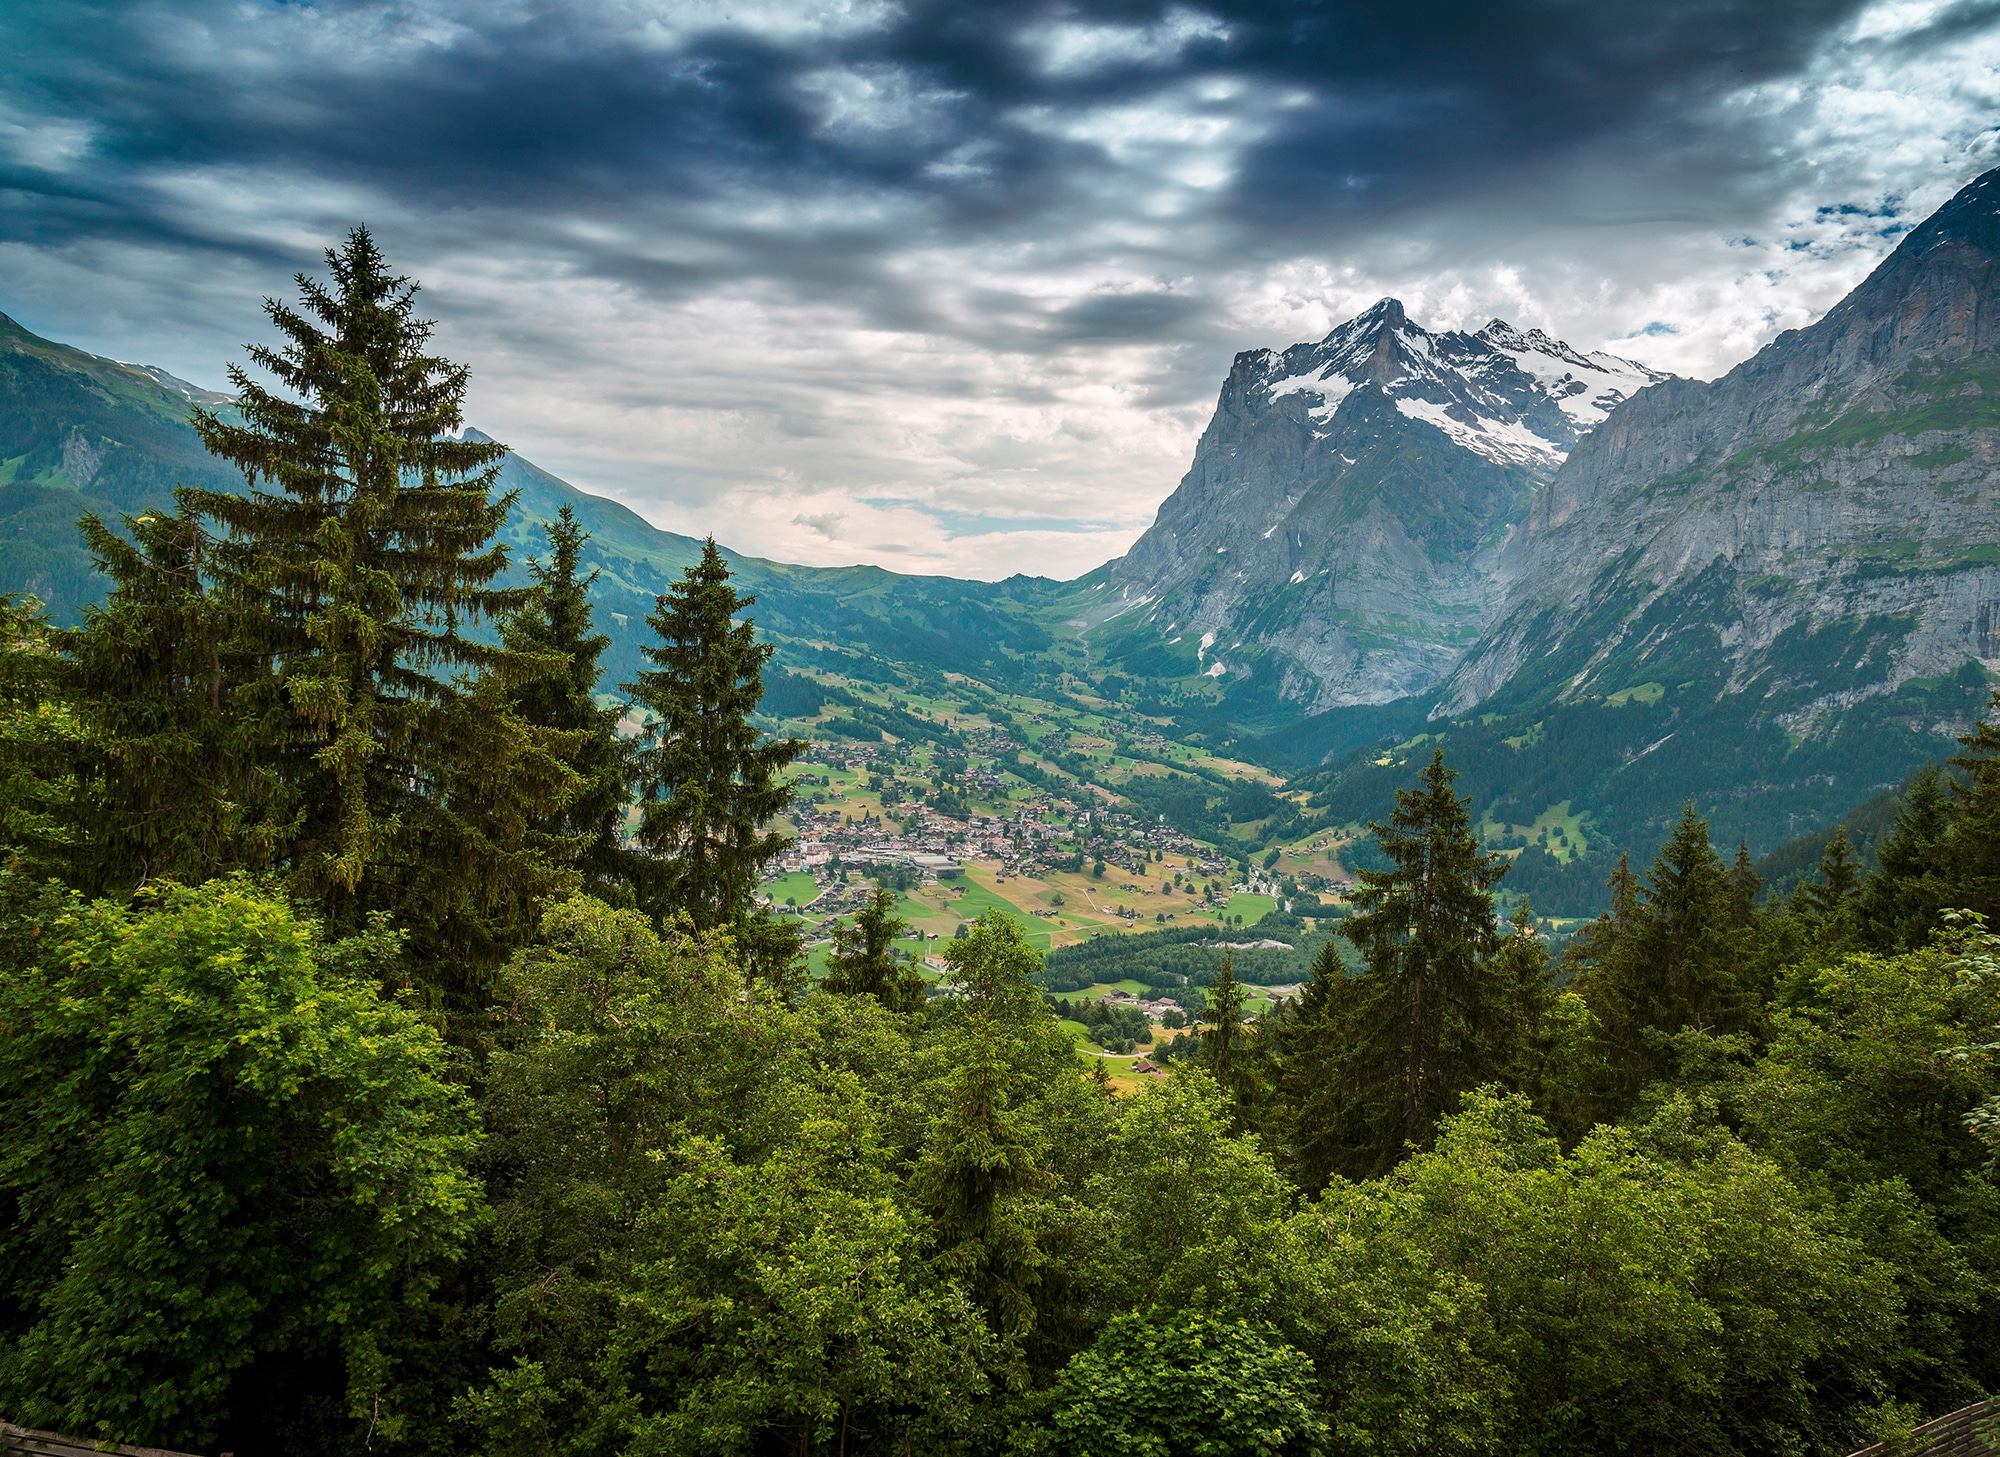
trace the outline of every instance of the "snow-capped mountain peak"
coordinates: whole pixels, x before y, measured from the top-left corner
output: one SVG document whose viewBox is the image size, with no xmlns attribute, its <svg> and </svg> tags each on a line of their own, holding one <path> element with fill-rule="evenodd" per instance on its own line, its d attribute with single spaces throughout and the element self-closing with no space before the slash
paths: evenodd
<svg viewBox="0 0 2000 1457">
<path fill-rule="evenodd" d="M 1518 367 L 1536 379 L 1581 432 L 1600 424 L 1615 406 L 1639 390 L 1669 377 L 1637 362 L 1599 350 L 1586 355 L 1536 328 L 1523 332 L 1496 317 L 1474 336 L 1510 358 Z"/>
<path fill-rule="evenodd" d="M 1561 463 L 1580 434 L 1598 424 L 1623 398 L 1664 376 L 1608 353 L 1585 354 L 1537 329 L 1523 332 L 1497 319 L 1476 334 L 1453 331 L 1435 334 L 1409 319 L 1401 302 L 1387 297 L 1316 342 L 1244 357 L 1275 409 L 1300 411 L 1319 439 L 1334 435 L 1341 411 L 1367 413 L 1369 398 L 1386 398 L 1403 417 L 1432 425 L 1457 445 L 1498 463 L 1550 470 Z"/>
<path fill-rule="evenodd" d="M 1536 490 L 1552 479 L 1579 439 L 1624 397 L 1659 378 L 1639 365 L 1496 322 L 1477 333 L 1428 330 L 1387 297 L 1314 342 L 1238 354 L 1186 477 L 1130 553 L 1107 570 L 1119 593 L 1090 608 L 1158 633 L 1164 649 L 1180 652 L 1182 636 L 1212 630 L 1236 645 L 1222 669 L 1213 655 L 1186 651 L 1192 674 L 1247 674 L 1252 642 L 1288 662 L 1282 693 L 1318 705 L 1385 700 L 1424 691 L 1454 663 L 1513 571 L 1513 544 Z"/>
</svg>

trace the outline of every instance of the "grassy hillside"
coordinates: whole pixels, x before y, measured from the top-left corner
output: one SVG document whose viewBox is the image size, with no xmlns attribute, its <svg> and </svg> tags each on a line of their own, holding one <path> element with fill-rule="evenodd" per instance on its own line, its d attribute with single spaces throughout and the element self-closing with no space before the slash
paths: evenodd
<svg viewBox="0 0 2000 1457">
<path fill-rule="evenodd" d="M 196 389 L 157 371 L 107 360 L 35 336 L 0 313 L 0 590 L 33 592 L 61 619 L 70 621 L 96 593 L 91 563 L 74 528 L 78 516 L 89 510 L 114 523 L 120 514 L 169 504 L 174 485 L 226 487 L 238 478 L 235 471 L 210 458 L 185 420 L 193 404 L 227 404 L 227 397 Z"/>
</svg>

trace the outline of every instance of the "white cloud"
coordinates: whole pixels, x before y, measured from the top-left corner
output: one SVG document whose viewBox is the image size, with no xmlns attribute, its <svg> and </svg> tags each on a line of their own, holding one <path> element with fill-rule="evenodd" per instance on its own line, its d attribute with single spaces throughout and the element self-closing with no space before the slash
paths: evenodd
<svg viewBox="0 0 2000 1457">
<path fill-rule="evenodd" d="M 1230 28 L 1212 16 L 1184 8 L 1175 8 L 1156 24 L 1148 26 L 1091 23 L 1070 19 L 1044 21 L 1023 31 L 1022 42 L 1037 57 L 1044 71 L 1055 76 L 1078 76 L 1114 66 L 1157 66 L 1177 60 L 1190 44 L 1202 40 L 1225 40 Z"/>
</svg>

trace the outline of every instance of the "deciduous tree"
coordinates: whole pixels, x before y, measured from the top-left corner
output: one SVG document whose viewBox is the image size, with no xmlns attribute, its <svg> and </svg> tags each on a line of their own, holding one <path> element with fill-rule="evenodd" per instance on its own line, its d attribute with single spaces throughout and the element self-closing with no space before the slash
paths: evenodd
<svg viewBox="0 0 2000 1457">
<path fill-rule="evenodd" d="M 266 1446 L 276 1439 L 250 1421 L 259 1409 L 298 1410 L 330 1363 L 334 1409 L 389 1437 L 401 1425 L 382 1351 L 470 1237 L 481 1191 L 467 1171 L 477 1122 L 440 1038 L 413 1013 L 380 994 L 381 963 L 397 957 L 396 936 L 380 925 L 332 945 L 284 902 L 240 878 L 160 891 L 128 906 L 51 891 L 25 893 L 10 874 L 0 947 L 0 1103 L 0 1189 L 11 1215 L 0 1235 L 6 1314 L 0 1318 L 0 1399 L 16 1421 L 149 1444 L 206 1444 L 231 1431 Z"/>
</svg>

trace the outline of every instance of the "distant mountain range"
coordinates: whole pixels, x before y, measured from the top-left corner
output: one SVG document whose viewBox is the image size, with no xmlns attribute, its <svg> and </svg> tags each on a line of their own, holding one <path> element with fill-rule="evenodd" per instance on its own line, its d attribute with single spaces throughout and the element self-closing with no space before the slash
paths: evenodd
<svg viewBox="0 0 2000 1457">
<path fill-rule="evenodd" d="M 1388 298 L 1317 342 L 1238 355 L 1186 476 L 1129 554 L 1076 580 L 987 583 L 795 566 L 731 554 L 786 668 L 876 682 L 968 680 L 966 692 L 1082 695 L 1145 731 L 1220 746 L 1290 772 L 1294 800 L 1336 825 L 1379 815 L 1431 742 L 1446 741 L 1493 842 L 1521 850 L 1513 877 L 1549 910 L 1595 906 L 1614 849 L 1648 851 L 1686 798 L 1759 853 L 1827 825 L 1953 745 L 1985 700 L 2000 644 L 2000 171 L 1967 186 L 1818 324 L 1781 337 L 1720 380 L 1703 385 L 1494 321 L 1476 333 L 1426 331 Z M 190 402 L 228 403 L 162 373 L 43 341 L 0 315 L 0 590 L 33 591 L 69 618 L 97 591 L 73 521 L 164 504 L 174 483 L 229 484 L 184 423 Z M 520 496 L 504 532 L 518 554 L 540 549 L 539 525 L 567 502 L 590 531 L 614 685 L 637 667 L 645 612 L 700 547 L 512 456 L 501 482 Z"/>
</svg>

